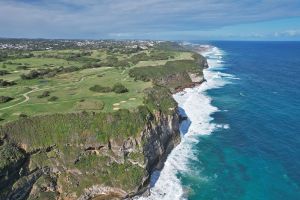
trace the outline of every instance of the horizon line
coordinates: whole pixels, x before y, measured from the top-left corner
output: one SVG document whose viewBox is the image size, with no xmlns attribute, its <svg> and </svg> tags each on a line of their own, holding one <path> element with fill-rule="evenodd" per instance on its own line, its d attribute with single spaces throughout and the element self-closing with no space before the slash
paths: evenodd
<svg viewBox="0 0 300 200">
<path fill-rule="evenodd" d="M 137 38 L 101 38 L 97 39 L 87 38 L 51 38 L 35 37 L 29 38 L 31 37 L 1 37 L 0 35 L 0 40 L 3 39 L 8 39 L 23 40 L 21 39 L 30 40 L 72 40 L 76 41 L 77 40 L 91 40 L 98 41 L 102 40 L 107 41 L 111 40 L 120 41 L 135 41 L 133 40 L 142 41 L 168 41 L 175 42 L 194 41 L 213 42 L 300 42 L 300 38 L 299 40 L 288 40 L 290 39 L 284 40 L 265 40 L 239 39 L 232 39 L 234 40 L 228 39 L 210 39 L 212 40 L 206 39 L 180 39 L 153 39 L 147 38 L 149 39 Z"/>
</svg>

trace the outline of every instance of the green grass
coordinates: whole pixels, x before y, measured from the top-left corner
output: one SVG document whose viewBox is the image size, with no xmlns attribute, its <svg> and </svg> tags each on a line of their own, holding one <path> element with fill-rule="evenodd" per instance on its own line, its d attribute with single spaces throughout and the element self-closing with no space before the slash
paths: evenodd
<svg viewBox="0 0 300 200">
<path fill-rule="evenodd" d="M 89 138 L 93 141 L 97 141 L 101 143 L 106 143 L 109 138 L 114 139 L 112 138 L 124 139 L 131 136 L 135 136 L 142 131 L 149 112 L 145 107 L 140 107 L 136 110 L 131 112 L 127 110 L 120 110 L 110 113 L 98 112 L 100 113 L 92 113 L 86 112 L 63 114 L 55 114 L 38 116 L 25 118 L 21 118 L 13 122 L 8 123 L 0 127 L 0 136 L 7 134 L 14 141 L 19 144 L 27 144 L 31 150 L 42 147 L 47 147 L 56 144 L 60 147 L 69 142 L 75 140 L 74 144 L 77 145 L 86 143 Z"/>
<path fill-rule="evenodd" d="M 34 57 L 17 59 L 5 61 L 6 70 L 11 73 L 0 77 L 6 80 L 12 80 L 16 81 L 17 85 L 5 88 L 0 88 L 0 95 L 13 97 L 14 100 L 0 105 L 0 118 L 5 119 L 0 122 L 2 124 L 18 119 L 20 112 L 32 116 L 44 114 L 77 112 L 79 102 L 84 101 L 88 102 L 99 101 L 102 105 L 100 110 L 99 105 L 95 104 L 94 110 L 90 104 L 87 108 L 87 110 L 99 112 L 110 112 L 120 109 L 126 109 L 133 110 L 138 106 L 143 104 L 143 100 L 145 96 L 144 89 L 153 87 L 152 83 L 139 80 L 134 80 L 134 78 L 129 76 L 130 68 L 101 67 L 99 68 L 86 69 L 70 73 L 59 74 L 51 78 L 24 80 L 20 79 L 20 75 L 28 72 L 33 69 L 50 68 L 62 66 L 66 67 L 71 66 L 75 66 L 82 67 L 86 61 L 78 60 L 71 61 L 67 59 L 71 55 L 77 54 L 83 52 L 79 50 L 61 50 L 57 51 L 39 51 L 33 52 Z M 144 51 L 147 61 L 139 61 L 132 67 L 144 69 L 142 68 L 149 65 L 157 66 L 166 65 L 167 62 L 184 59 L 187 60 L 192 60 L 192 53 L 188 52 L 163 52 L 161 49 L 156 51 Z M 113 92 L 105 93 L 98 93 L 89 90 L 89 88 L 95 85 L 100 85 L 106 87 L 112 87 L 116 83 L 120 83 L 128 89 L 128 92 L 119 94 Z M 105 63 L 108 56 L 106 50 L 92 50 L 90 55 L 84 59 L 99 59 Z M 56 101 L 50 102 L 45 98 L 38 98 L 45 90 L 50 91 L 52 96 L 59 97 Z M 118 53 L 108 53 L 121 60 L 127 60 L 131 63 L 131 57 L 140 53 L 130 55 Z M 24 93 L 34 89 L 34 91 L 28 94 L 29 100 L 25 102 Z M 16 70 L 19 65 L 25 65 L 29 68 L 26 70 Z M 166 60 L 157 60 L 157 59 L 169 58 Z M 158 71 L 154 67 L 152 71 Z M 1 62 L 0 68 L 4 67 Z M 140 58 L 138 56 L 134 59 Z"/>
<path fill-rule="evenodd" d="M 15 87 L 1 88 L 0 91 L 1 95 L 10 95 L 15 98 L 15 100 L 0 105 L 0 118 L 4 113 L 7 121 L 9 121 L 17 119 L 20 112 L 25 113 L 31 116 L 38 114 L 43 114 L 69 112 L 77 111 L 78 102 L 85 100 L 89 101 L 92 100 L 102 102 L 104 103 L 104 107 L 102 110 L 106 112 L 113 110 L 113 104 L 120 103 L 120 105 L 116 108 L 125 108 L 131 110 L 142 104 L 143 94 L 143 89 L 151 87 L 151 83 L 149 81 L 148 83 L 140 81 L 136 82 L 125 73 L 124 70 L 120 70 L 113 68 L 96 68 L 94 69 L 87 69 L 76 72 L 66 74 L 62 74 L 52 78 L 40 80 L 36 79 L 30 80 L 21 80 L 16 83 L 18 83 Z M 118 81 L 128 88 L 129 92 L 121 94 L 117 94 L 113 92 L 107 93 L 96 93 L 88 89 L 92 86 L 98 84 L 109 87 L 113 86 Z M 28 91 L 27 87 L 32 87 L 34 86 L 38 86 L 39 90 L 28 95 L 30 99 L 24 103 L 8 109 L 4 109 L 7 107 L 15 104 L 24 100 L 23 94 Z M 52 96 L 56 96 L 60 98 L 54 102 L 47 101 L 47 98 L 37 98 L 45 90 L 50 91 Z M 94 111 L 99 111 L 99 107 L 95 107 Z M 98 77 L 99 74 L 103 75 L 102 77 Z M 90 106 L 88 110 L 93 110 Z M 131 98 L 135 98 L 135 100 L 130 100 Z"/>
<path fill-rule="evenodd" d="M 4 125 L 10 122 L 19 123 L 24 126 L 26 134 L 43 134 L 47 133 L 50 135 L 45 135 L 47 145 L 60 139 L 60 133 L 70 132 L 69 126 L 75 122 L 67 118 L 71 115 L 79 115 L 83 111 L 92 111 L 101 117 L 103 112 L 109 114 L 124 109 L 129 110 L 132 114 L 140 105 L 146 105 L 151 112 L 160 109 L 167 112 L 176 106 L 168 90 L 163 88 L 151 90 L 159 78 L 164 77 L 172 73 L 181 73 L 194 70 L 198 67 L 193 58 L 193 53 L 188 52 L 157 50 L 149 50 L 127 55 L 120 53 L 108 53 L 104 50 L 93 50 L 86 55 L 78 57 L 80 59 L 69 61 L 69 57 L 78 54 L 83 54 L 84 52 L 80 50 L 61 50 L 59 51 L 41 51 L 33 52 L 34 56 L 30 58 L 14 59 L 9 62 L 5 60 L 6 70 L 13 73 L 2 76 L 3 79 L 14 79 L 17 84 L 6 88 L 0 88 L 0 96 L 9 96 L 15 99 L 6 103 L 0 104 L 0 124 Z M 110 67 L 106 67 L 83 69 L 73 72 L 58 74 L 56 76 L 49 78 L 26 80 L 20 79 L 20 75 L 25 71 L 47 67 L 68 66 L 81 66 L 85 64 L 86 60 L 93 59 L 99 59 L 105 63 L 108 57 L 114 57 L 119 60 L 125 60 L 132 62 L 132 56 L 137 64 L 129 68 Z M 128 89 L 128 92 L 123 93 L 109 92 L 106 93 L 91 91 L 90 88 L 95 85 L 99 85 L 112 88 L 118 82 Z M 52 126 L 44 116 L 50 116 L 50 123 L 56 123 L 56 116 L 67 124 L 58 123 L 51 130 L 47 128 Z M 45 129 L 32 130 L 29 126 L 31 119 Z M 19 64 L 28 66 L 30 68 L 21 72 L 13 72 Z M 107 137 L 97 133 L 94 128 L 89 128 L 97 138 L 103 138 Z M 38 98 L 44 91 L 50 91 L 50 96 L 46 98 Z M 29 116 L 29 119 L 19 119 L 20 113 Z M 74 129 L 79 131 L 84 131 L 82 127 L 74 127 Z M 54 101 L 48 101 L 53 96 L 58 98 Z M 100 125 L 101 118 L 94 117 Z M 95 120 L 91 120 L 90 126 L 94 126 Z M 124 131 L 128 136 L 130 127 Z M 43 143 L 41 136 L 41 141 L 37 141 L 36 144 Z M 145 66 L 146 62 L 154 66 Z M 178 86 L 184 81 L 180 80 L 177 84 Z M 117 134 L 118 130 L 114 130 L 112 134 Z M 143 80 L 143 76 L 147 77 L 148 81 Z M 147 88 L 152 94 L 145 92 Z M 12 132 L 16 133 L 21 130 L 15 130 Z M 139 58 L 140 53 L 145 56 Z M 110 127 L 113 131 L 116 127 Z M 75 114 L 64 115 L 68 113 L 73 113 Z M 171 86 L 171 83 L 165 86 Z M 75 117 L 75 120 L 81 121 Z"/>
</svg>

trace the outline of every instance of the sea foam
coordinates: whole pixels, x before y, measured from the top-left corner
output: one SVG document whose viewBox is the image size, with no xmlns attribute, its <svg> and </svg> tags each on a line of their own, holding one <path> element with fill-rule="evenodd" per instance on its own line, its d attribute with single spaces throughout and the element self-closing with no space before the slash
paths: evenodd
<svg viewBox="0 0 300 200">
<path fill-rule="evenodd" d="M 227 129 L 231 127 L 227 124 L 216 124 L 212 123 L 213 118 L 211 117 L 212 113 L 217 112 L 218 108 L 214 107 L 211 103 L 212 99 L 205 92 L 210 89 L 222 87 L 226 84 L 230 83 L 230 79 L 234 79 L 234 76 L 220 72 L 220 70 L 224 67 L 224 63 L 221 59 L 223 58 L 224 52 L 216 47 L 209 46 L 205 46 L 205 51 L 200 53 L 207 58 L 209 68 L 204 70 L 204 76 L 207 81 L 195 88 L 188 88 L 181 92 L 174 95 L 174 99 L 178 102 L 179 108 L 179 112 L 183 115 L 187 116 L 188 120 L 182 122 L 180 129 L 182 137 L 181 142 L 178 146 L 175 147 L 168 157 L 163 168 L 160 172 L 155 171 L 151 177 L 151 185 L 154 186 L 150 189 L 151 195 L 147 197 L 140 197 L 139 200 L 155 200 L 159 199 L 168 200 L 186 199 L 185 189 L 182 186 L 180 181 L 177 177 L 178 173 L 190 173 L 187 163 L 192 160 L 197 159 L 193 151 L 193 147 L 199 140 L 199 136 L 211 134 L 215 129 L 222 128 Z"/>
</svg>

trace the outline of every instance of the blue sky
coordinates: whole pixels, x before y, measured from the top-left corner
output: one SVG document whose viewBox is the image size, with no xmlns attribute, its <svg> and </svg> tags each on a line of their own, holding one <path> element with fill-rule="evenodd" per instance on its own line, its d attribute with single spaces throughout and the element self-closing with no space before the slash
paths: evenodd
<svg viewBox="0 0 300 200">
<path fill-rule="evenodd" d="M 0 0 L 0 37 L 54 38 L 60 38 L 105 39 L 109 38 L 122 39 L 141 39 L 204 40 L 300 40 L 300 0 Z"/>
</svg>

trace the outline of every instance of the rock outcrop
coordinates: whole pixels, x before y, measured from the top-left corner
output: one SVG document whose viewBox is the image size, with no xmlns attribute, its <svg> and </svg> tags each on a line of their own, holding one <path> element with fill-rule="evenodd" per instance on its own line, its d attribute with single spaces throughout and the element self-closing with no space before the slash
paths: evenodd
<svg viewBox="0 0 300 200">
<path fill-rule="evenodd" d="M 101 185 L 95 185 L 91 187 L 86 189 L 83 195 L 81 195 L 79 199 L 85 200 L 97 197 L 101 197 L 109 199 L 119 199 L 126 198 L 128 199 L 136 195 L 141 195 L 145 193 L 149 188 L 150 175 L 154 170 L 158 170 L 162 168 L 165 161 L 168 155 L 175 146 L 180 142 L 179 121 L 179 116 L 177 112 L 173 112 L 172 115 L 166 115 L 158 111 L 155 114 L 154 120 L 148 121 L 143 130 L 137 138 L 129 138 L 120 145 L 115 142 L 110 142 L 112 146 L 110 147 L 114 150 L 120 155 L 127 157 L 130 153 L 142 151 L 143 159 L 132 164 L 136 164 L 143 167 L 145 170 L 145 174 L 140 185 L 136 189 L 132 191 L 125 191 L 119 188 L 114 188 L 108 187 Z"/>
<path fill-rule="evenodd" d="M 109 139 L 106 144 L 92 143 L 77 145 L 73 143 L 68 143 L 63 147 L 67 149 L 67 152 L 61 147 L 54 145 L 36 149 L 26 152 L 27 144 L 12 144 L 9 137 L 2 140 L 0 148 L 4 158 L 0 172 L 1 195 L 1 199 L 15 199 L 19 200 L 28 199 L 91 199 L 96 198 L 117 199 L 130 198 L 133 196 L 144 193 L 148 188 L 150 176 L 153 170 L 162 168 L 165 160 L 172 149 L 180 142 L 179 123 L 179 117 L 175 107 L 167 114 L 160 111 L 155 111 L 153 116 L 147 120 L 141 132 L 135 137 L 129 137 L 126 139 Z M 119 179 L 126 179 L 130 182 L 130 177 L 126 177 L 126 172 L 133 175 L 140 174 L 127 188 L 117 183 Z M 107 174 L 104 178 L 111 178 L 116 180 L 111 181 L 98 178 L 89 183 L 89 178 L 96 177 L 102 173 Z M 87 162 L 87 159 L 99 159 L 99 162 L 91 161 L 93 165 Z M 138 170 L 130 172 L 131 169 Z"/>
</svg>

